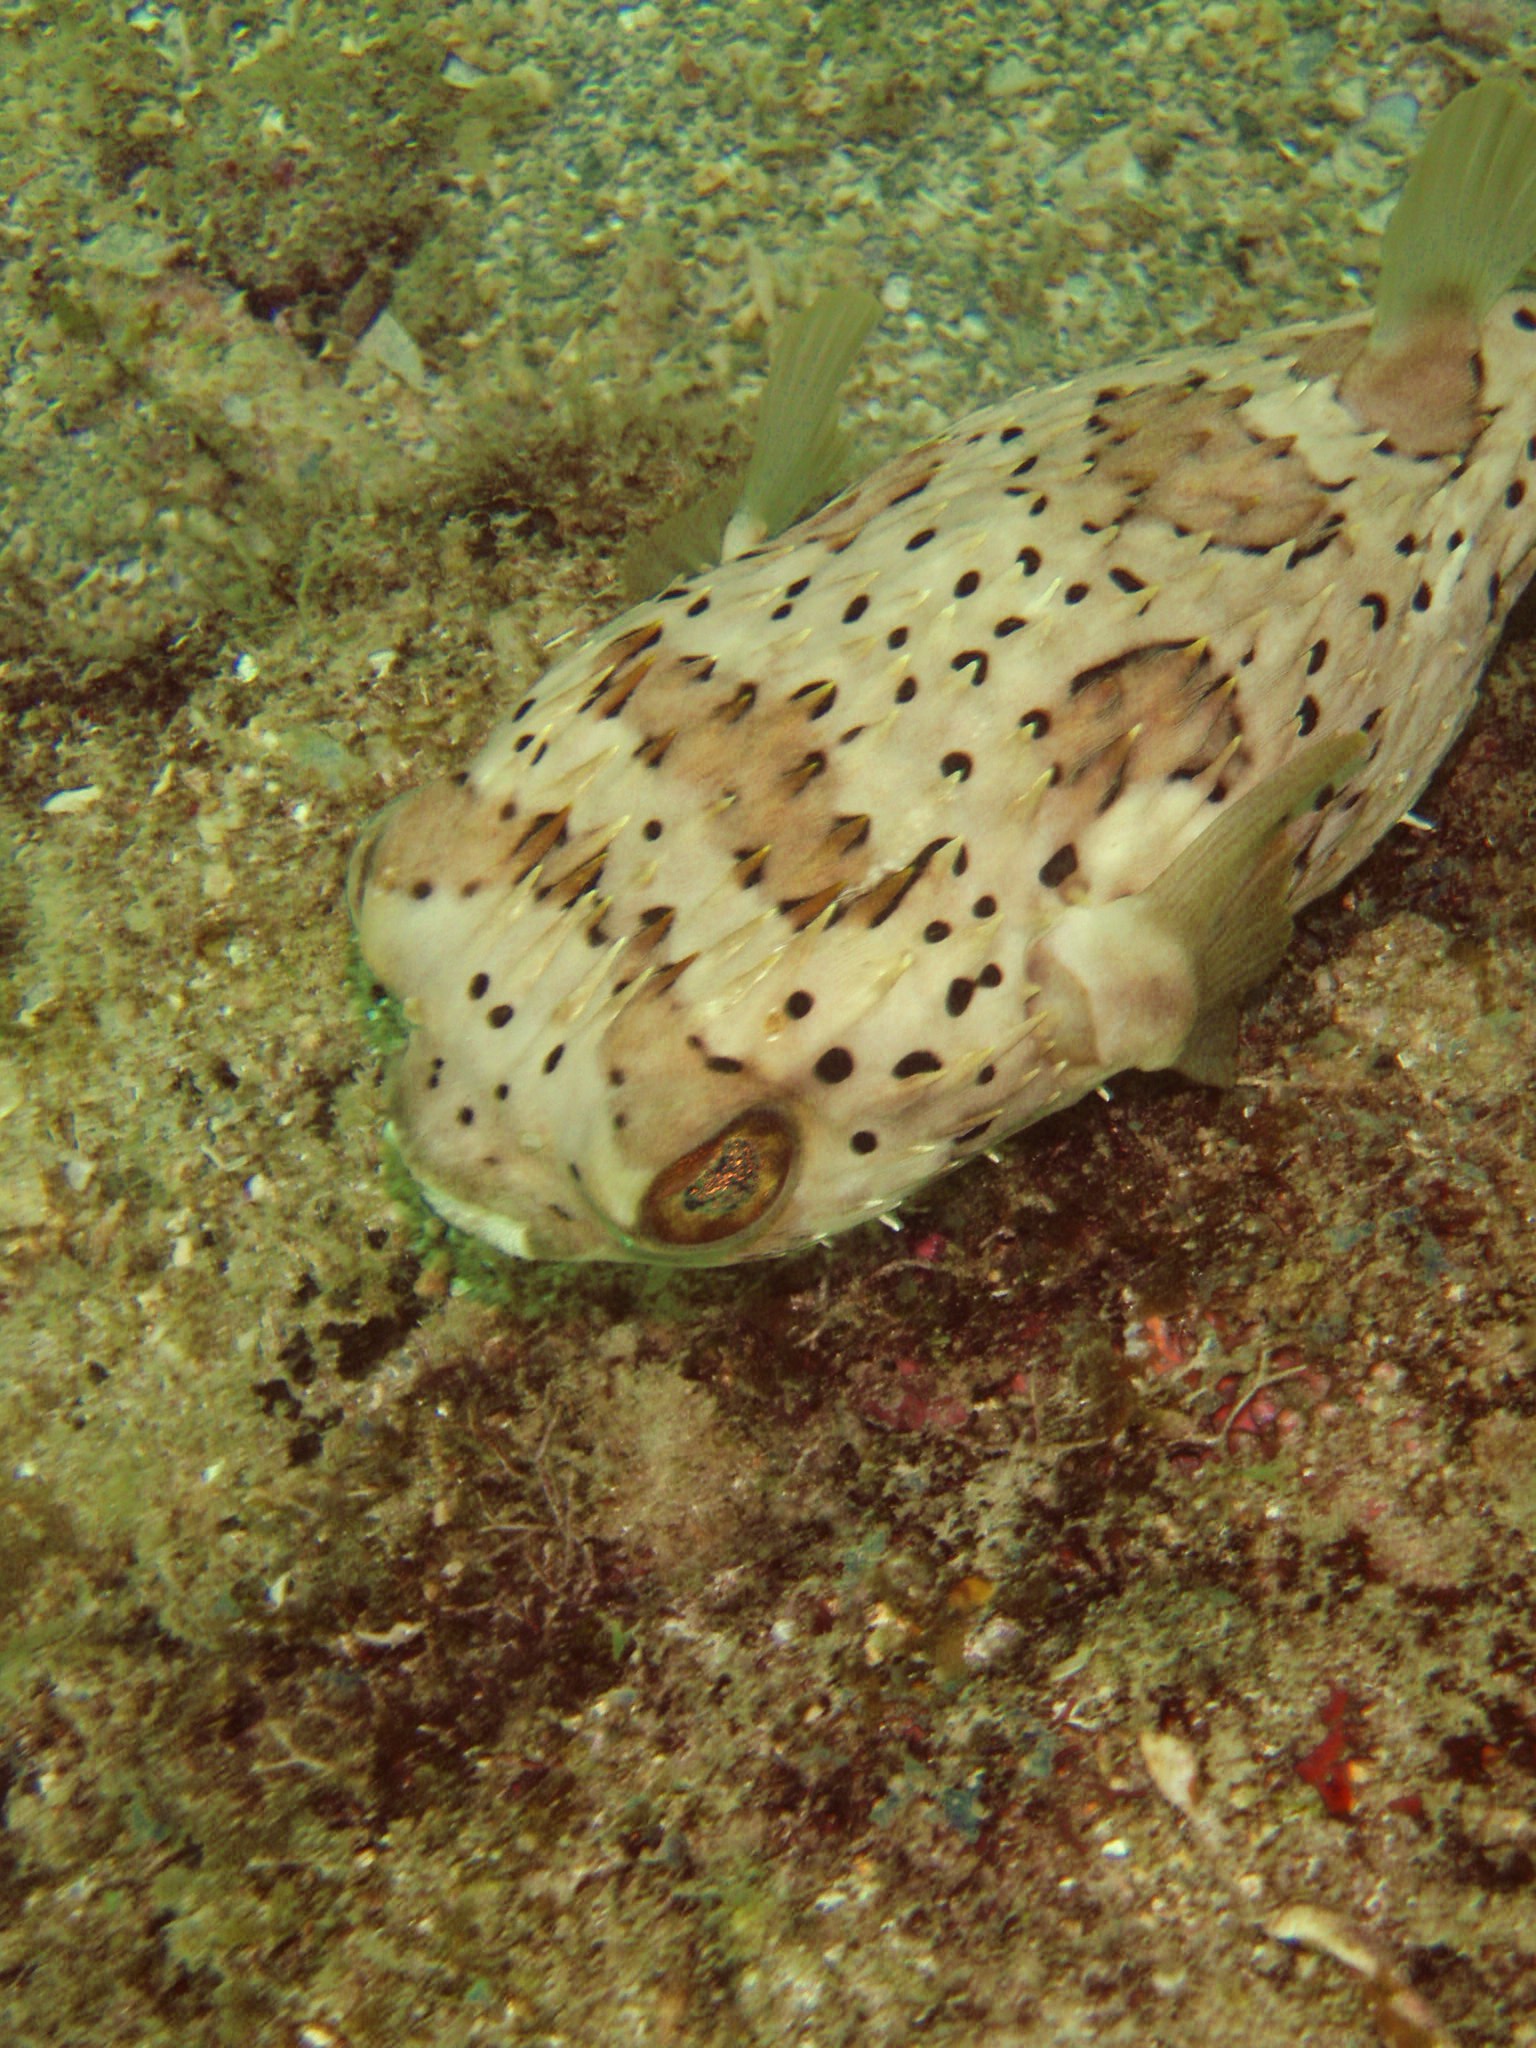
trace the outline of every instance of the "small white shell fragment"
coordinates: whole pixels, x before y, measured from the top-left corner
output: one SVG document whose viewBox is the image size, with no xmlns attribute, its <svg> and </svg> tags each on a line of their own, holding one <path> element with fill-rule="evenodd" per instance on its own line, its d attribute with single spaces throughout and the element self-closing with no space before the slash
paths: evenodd
<svg viewBox="0 0 1536 2048">
<path fill-rule="evenodd" d="M 1138 1743 L 1144 1763 L 1156 1789 L 1175 1808 L 1186 1815 L 1192 1813 L 1198 1799 L 1198 1761 L 1192 1747 L 1180 1735 L 1148 1728 L 1139 1734 Z"/>
<path fill-rule="evenodd" d="M 45 800 L 41 807 L 45 814 L 56 816 L 75 815 L 92 809 L 103 793 L 100 786 L 93 784 L 56 792 Z"/>
<path fill-rule="evenodd" d="M 456 52 L 451 51 L 445 56 L 440 73 L 443 81 L 450 86 L 463 91 L 471 91 L 485 83 L 489 73 L 470 62 Z"/>
<path fill-rule="evenodd" d="M 1304 1903 L 1295 1903 L 1283 1908 L 1265 1923 L 1265 1931 L 1272 1939 L 1302 1946 L 1330 1956 L 1369 1979 L 1378 1979 L 1383 1973 L 1383 1964 L 1375 1951 L 1338 1916 L 1322 1908 Z"/>
</svg>

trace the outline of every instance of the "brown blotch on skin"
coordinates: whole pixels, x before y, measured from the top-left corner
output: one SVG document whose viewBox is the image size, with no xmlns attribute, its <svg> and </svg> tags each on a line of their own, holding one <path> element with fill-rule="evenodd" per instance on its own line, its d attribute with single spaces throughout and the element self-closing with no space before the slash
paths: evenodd
<svg viewBox="0 0 1536 2048">
<path fill-rule="evenodd" d="M 635 734 L 638 758 L 658 768 L 655 804 L 670 802 L 679 814 L 696 818 L 722 861 L 734 867 L 740 849 L 774 848 L 772 880 L 775 896 L 786 904 L 835 896 L 865 885 L 872 865 L 866 834 L 845 825 L 855 809 L 842 785 L 839 757 L 829 752 L 815 768 L 807 744 L 807 716 L 832 700 L 831 680 L 811 674 L 811 691 L 801 696 L 748 682 L 724 664 L 707 679 L 693 662 L 667 651 L 657 657 L 639 701 L 645 729 Z M 749 731 L 753 773 L 742 774 L 742 744 Z"/>
<path fill-rule="evenodd" d="M 1218 672 L 1206 641 L 1147 643 L 1079 672 L 1069 684 L 1068 703 L 1051 724 L 1062 781 L 1092 797 L 1098 809 L 1106 808 L 1125 781 L 1133 760 L 1138 776 L 1197 775 L 1242 736 L 1242 725 L 1227 675 Z M 1240 747 L 1232 759 L 1239 769 L 1245 760 Z"/>
<path fill-rule="evenodd" d="M 1154 517 L 1186 533 L 1208 535 L 1213 545 L 1256 551 L 1306 539 L 1318 529 L 1328 512 L 1327 495 L 1290 436 L 1268 436 L 1257 431 L 1241 410 L 1254 395 L 1248 386 L 1191 387 L 1187 384 L 1148 387 L 1106 407 L 1105 419 L 1113 431 L 1098 460 L 1097 474 L 1136 503 L 1136 515 Z"/>
<path fill-rule="evenodd" d="M 1404 456 L 1464 453 L 1481 433 L 1487 417 L 1481 410 L 1483 371 L 1477 326 L 1464 308 L 1453 305 L 1422 315 L 1403 338 L 1388 349 L 1363 344 L 1340 379 L 1340 398 L 1363 425 L 1381 430 Z"/>
</svg>

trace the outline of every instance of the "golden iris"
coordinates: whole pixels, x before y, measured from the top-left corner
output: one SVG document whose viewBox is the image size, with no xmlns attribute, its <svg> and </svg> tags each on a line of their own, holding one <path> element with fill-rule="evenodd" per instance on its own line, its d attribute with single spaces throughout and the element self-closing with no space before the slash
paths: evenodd
<svg viewBox="0 0 1536 2048">
<path fill-rule="evenodd" d="M 637 1223 L 640 1231 L 659 1242 L 680 1247 L 712 1244 L 748 1229 L 766 1215 L 787 1183 L 796 1155 L 796 1139 L 792 1123 L 776 1110 L 758 1107 L 741 1114 L 654 1177 L 641 1203 Z"/>
</svg>

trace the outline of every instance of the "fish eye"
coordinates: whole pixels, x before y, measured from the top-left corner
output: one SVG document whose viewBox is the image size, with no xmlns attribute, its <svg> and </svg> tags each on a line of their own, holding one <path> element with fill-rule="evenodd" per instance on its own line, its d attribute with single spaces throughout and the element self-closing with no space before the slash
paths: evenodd
<svg viewBox="0 0 1536 2048">
<path fill-rule="evenodd" d="M 787 1117 L 771 1108 L 757 1107 L 737 1116 L 654 1177 L 639 1207 L 637 1231 L 663 1244 L 685 1248 L 710 1245 L 736 1235 L 760 1221 L 773 1206 L 789 1179 L 798 1151 L 795 1129 Z"/>
</svg>

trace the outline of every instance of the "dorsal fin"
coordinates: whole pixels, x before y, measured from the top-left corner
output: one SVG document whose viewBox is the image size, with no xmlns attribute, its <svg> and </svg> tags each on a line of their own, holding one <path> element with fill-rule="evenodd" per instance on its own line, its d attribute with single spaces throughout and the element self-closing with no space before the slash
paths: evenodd
<svg viewBox="0 0 1536 2048">
<path fill-rule="evenodd" d="M 855 355 L 880 312 L 878 304 L 866 291 L 842 288 L 825 291 L 785 323 L 774 343 L 770 370 L 759 403 L 752 455 L 747 468 L 704 492 L 629 546 L 622 575 L 627 594 L 638 601 L 654 593 L 675 575 L 694 575 L 778 533 L 818 500 L 830 496 L 838 484 L 846 447 L 836 419 L 840 389 Z"/>
</svg>

